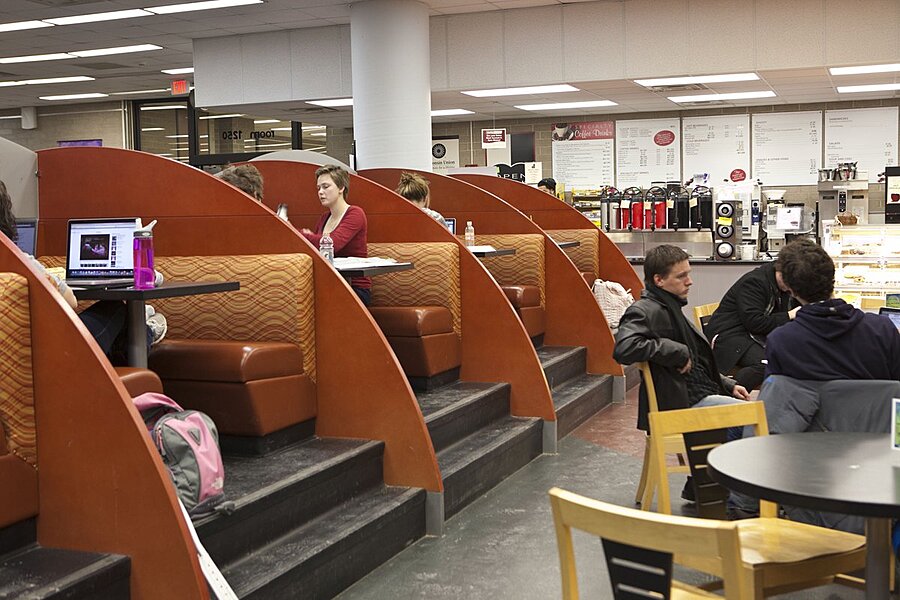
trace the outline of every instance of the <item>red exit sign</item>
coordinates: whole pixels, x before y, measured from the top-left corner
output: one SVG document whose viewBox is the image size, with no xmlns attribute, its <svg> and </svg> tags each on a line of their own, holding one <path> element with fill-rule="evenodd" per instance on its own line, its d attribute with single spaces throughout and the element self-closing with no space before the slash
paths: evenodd
<svg viewBox="0 0 900 600">
<path fill-rule="evenodd" d="M 188 81 L 186 80 L 174 80 L 171 84 L 171 95 L 183 95 L 188 94 L 189 90 Z"/>
</svg>

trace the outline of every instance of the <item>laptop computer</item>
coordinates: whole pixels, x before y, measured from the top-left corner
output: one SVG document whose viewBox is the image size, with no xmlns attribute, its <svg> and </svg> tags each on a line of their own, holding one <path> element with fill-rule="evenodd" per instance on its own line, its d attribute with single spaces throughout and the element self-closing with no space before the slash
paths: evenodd
<svg viewBox="0 0 900 600">
<path fill-rule="evenodd" d="M 900 308 L 895 308 L 883 306 L 879 308 L 879 315 L 886 315 L 892 322 L 899 331 L 900 329 Z"/>
<path fill-rule="evenodd" d="M 127 287 L 133 284 L 133 240 L 136 218 L 120 218 L 118 219 L 92 219 L 70 220 L 68 224 L 68 232 L 66 270 L 66 283 L 70 286 L 78 288 L 93 287 Z"/>
<path fill-rule="evenodd" d="M 450 233 L 455 235 L 456 231 L 456 218 L 445 218 L 444 220 L 445 226 L 449 229 Z"/>
<path fill-rule="evenodd" d="M 25 253 L 34 256 L 36 248 L 37 224 L 37 219 L 16 219 L 17 237 L 16 245 Z"/>
</svg>

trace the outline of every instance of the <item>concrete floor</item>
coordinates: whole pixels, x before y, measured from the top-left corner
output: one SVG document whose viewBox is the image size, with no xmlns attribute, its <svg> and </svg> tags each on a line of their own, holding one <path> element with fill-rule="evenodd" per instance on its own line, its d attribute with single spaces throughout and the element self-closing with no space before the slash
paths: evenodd
<svg viewBox="0 0 900 600">
<path fill-rule="evenodd" d="M 644 442 L 643 434 L 634 429 L 636 418 L 636 391 L 630 390 L 625 404 L 612 406 L 592 417 L 561 443 L 558 454 L 540 456 L 447 522 L 443 537 L 422 539 L 340 595 L 340 600 L 431 598 L 445 600 L 493 600 L 504 598 L 544 600 L 561 597 L 558 557 L 547 490 L 555 486 L 613 503 L 631 507 L 640 471 Z M 576 534 L 576 549 L 582 598 L 612 599 L 599 540 L 584 534 Z M 856 600 L 865 597 L 862 592 L 841 586 L 828 586 L 778 597 L 787 600 Z M 695 583 L 709 580 L 708 576 L 678 569 L 675 577 Z M 677 497 L 681 482 L 673 480 L 673 494 Z M 673 500 L 673 510 L 678 511 L 678 500 Z"/>
</svg>

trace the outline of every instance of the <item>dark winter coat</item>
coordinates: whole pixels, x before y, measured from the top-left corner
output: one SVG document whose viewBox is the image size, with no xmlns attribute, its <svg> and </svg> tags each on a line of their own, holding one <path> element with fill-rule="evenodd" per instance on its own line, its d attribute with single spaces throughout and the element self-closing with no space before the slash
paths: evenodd
<svg viewBox="0 0 900 600">
<path fill-rule="evenodd" d="M 743 275 L 724 295 L 718 307 L 711 317 L 705 332 L 710 340 L 714 339 L 713 348 L 719 368 L 726 372 L 730 371 L 751 345 L 758 344 L 765 348 L 766 338 L 775 328 L 789 322 L 788 311 L 796 305 L 788 292 L 782 292 L 778 287 L 775 277 L 775 267 L 773 262 L 761 266 Z"/>
</svg>

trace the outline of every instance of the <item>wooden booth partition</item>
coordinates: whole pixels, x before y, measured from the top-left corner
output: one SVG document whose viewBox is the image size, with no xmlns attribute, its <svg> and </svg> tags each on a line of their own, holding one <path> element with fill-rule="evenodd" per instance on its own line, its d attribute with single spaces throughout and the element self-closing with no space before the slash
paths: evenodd
<svg viewBox="0 0 900 600">
<path fill-rule="evenodd" d="M 545 345 L 582 346 L 587 347 L 587 367 L 589 373 L 623 375 L 622 368 L 612 358 L 613 339 L 603 314 L 578 271 L 567 256 L 539 226 L 502 199 L 474 185 L 454 177 L 422 172 L 430 182 L 432 207 L 446 217 L 457 219 L 457 233 L 461 233 L 467 220 L 472 220 L 477 234 L 540 234 L 544 240 L 546 319 Z M 364 173 L 380 182 L 397 181 L 400 170 L 384 169 Z"/>
<path fill-rule="evenodd" d="M 534 349 L 521 323 L 503 293 L 481 263 L 448 231 L 413 205 L 380 183 L 395 187 L 399 178 L 399 170 L 393 179 L 376 183 L 368 176 L 378 172 L 366 171 L 361 176 L 351 175 L 349 202 L 365 209 L 368 223 L 368 242 L 373 243 L 428 242 L 447 242 L 457 244 L 459 249 L 462 361 L 459 378 L 471 381 L 509 382 L 511 387 L 510 400 L 511 413 L 516 416 L 539 417 L 550 422 L 556 419 L 549 387 Z M 313 228 L 323 211 L 316 194 L 314 173 L 318 165 L 286 161 L 257 160 L 252 162 L 261 172 L 265 181 L 266 203 L 271 206 L 286 202 L 290 220 L 298 228 Z"/>
<path fill-rule="evenodd" d="M 39 255 L 65 255 L 67 218 L 140 216 L 145 220 L 160 219 L 154 231 L 156 256 L 202 256 L 300 253 L 312 257 L 315 288 L 316 381 L 317 397 L 316 434 L 323 436 L 360 438 L 385 441 L 384 479 L 387 484 L 442 491 L 442 484 L 434 452 L 417 400 L 384 336 L 349 286 L 297 231 L 247 195 L 209 174 L 167 159 L 140 152 L 107 148 L 58 148 L 39 151 L 40 191 Z"/>
<path fill-rule="evenodd" d="M 582 214 L 571 206 L 544 192 L 525 184 L 508 179 L 493 176 L 474 174 L 461 174 L 454 177 L 472 184 L 501 198 L 527 216 L 536 224 L 545 230 L 582 229 L 596 231 L 599 238 L 599 278 L 621 283 L 626 289 L 630 289 L 633 297 L 639 299 L 643 284 L 631 265 L 621 251 L 609 237 Z"/>
<path fill-rule="evenodd" d="M 202 599 L 209 597 L 195 549 L 165 469 L 125 389 L 89 333 L 42 274 L 26 263 L 17 248 L 0 234 L 0 272 L 20 274 L 27 282 L 30 317 L 31 359 L 36 445 L 35 468 L 38 484 L 37 542 L 47 547 L 128 555 L 131 559 L 131 599 L 173 598 Z M 11 341 L 27 345 L 27 338 Z"/>
</svg>

